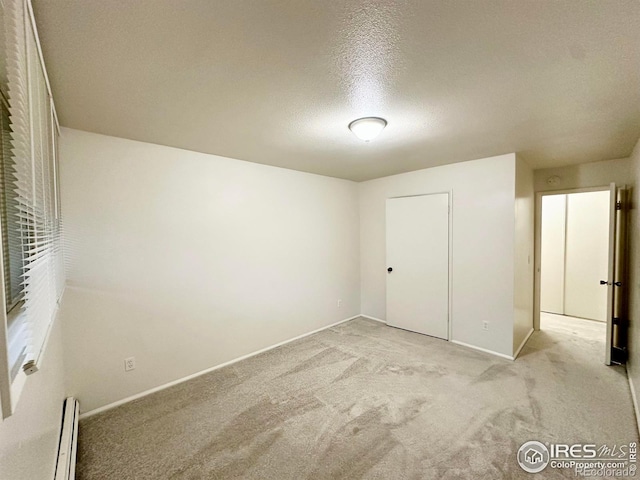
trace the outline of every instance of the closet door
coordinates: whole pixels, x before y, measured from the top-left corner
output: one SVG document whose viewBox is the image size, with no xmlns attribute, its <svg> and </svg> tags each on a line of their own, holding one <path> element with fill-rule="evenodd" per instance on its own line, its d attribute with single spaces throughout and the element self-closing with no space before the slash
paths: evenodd
<svg viewBox="0 0 640 480">
<path fill-rule="evenodd" d="M 567 195 L 550 195 L 542 197 L 541 240 L 541 290 L 540 307 L 541 311 L 560 315 L 564 314 L 565 255 L 566 212 Z"/>
<path fill-rule="evenodd" d="M 610 210 L 615 201 L 610 199 L 611 195 L 609 191 L 592 192 L 567 195 L 566 259 L 565 293 L 565 315 L 605 322 L 607 318 L 607 290 L 600 286 L 600 280 L 609 278 L 610 226 Z"/>
<path fill-rule="evenodd" d="M 449 281 L 449 196 L 446 192 L 436 194 L 388 199 L 386 207 L 387 302 L 387 325 L 445 339 L 448 339 Z"/>
</svg>

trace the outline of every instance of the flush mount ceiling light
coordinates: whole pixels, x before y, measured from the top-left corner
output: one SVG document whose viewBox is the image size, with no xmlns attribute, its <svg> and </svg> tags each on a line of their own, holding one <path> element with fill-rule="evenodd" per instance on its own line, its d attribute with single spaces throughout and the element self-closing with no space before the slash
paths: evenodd
<svg viewBox="0 0 640 480">
<path fill-rule="evenodd" d="M 363 118 L 357 119 L 350 123 L 348 127 L 354 134 L 358 138 L 367 142 L 377 137 L 387 125 L 387 121 L 382 118 L 376 117 L 367 117 Z"/>
</svg>

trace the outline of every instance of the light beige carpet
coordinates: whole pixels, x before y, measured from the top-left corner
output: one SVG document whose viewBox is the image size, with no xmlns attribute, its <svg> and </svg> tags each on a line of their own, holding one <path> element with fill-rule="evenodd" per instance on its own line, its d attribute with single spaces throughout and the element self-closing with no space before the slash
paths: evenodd
<svg viewBox="0 0 640 480">
<path fill-rule="evenodd" d="M 79 438 L 78 478 L 82 480 L 169 479 L 449 479 L 575 478 L 572 471 L 548 469 L 537 475 L 526 474 L 516 463 L 516 451 L 527 440 L 570 443 L 583 442 L 619 444 L 639 440 L 624 367 L 607 367 L 602 364 L 604 332 L 601 325 L 548 315 L 515 362 L 364 319 L 349 322 L 82 421 Z"/>
</svg>

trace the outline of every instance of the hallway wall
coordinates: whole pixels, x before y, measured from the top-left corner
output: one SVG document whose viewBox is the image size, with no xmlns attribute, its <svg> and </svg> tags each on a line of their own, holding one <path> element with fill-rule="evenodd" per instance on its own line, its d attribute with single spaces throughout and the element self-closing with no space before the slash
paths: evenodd
<svg viewBox="0 0 640 480">
<path fill-rule="evenodd" d="M 622 158 L 554 168 L 539 169 L 534 172 L 534 186 L 536 192 L 605 186 L 613 182 L 619 185 L 634 184 L 633 166 L 631 158 Z M 548 183 L 552 177 L 558 177 L 557 183 Z"/>
</svg>

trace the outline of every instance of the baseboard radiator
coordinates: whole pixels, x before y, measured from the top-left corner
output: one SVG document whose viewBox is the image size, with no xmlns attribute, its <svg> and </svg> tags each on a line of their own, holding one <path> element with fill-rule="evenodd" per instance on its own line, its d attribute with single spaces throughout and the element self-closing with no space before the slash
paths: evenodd
<svg viewBox="0 0 640 480">
<path fill-rule="evenodd" d="M 55 480 L 75 480 L 76 453 L 78 429 L 79 409 L 79 403 L 74 397 L 68 397 L 64 402 L 62 425 L 55 475 Z"/>
</svg>

